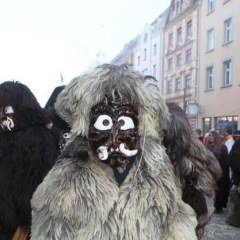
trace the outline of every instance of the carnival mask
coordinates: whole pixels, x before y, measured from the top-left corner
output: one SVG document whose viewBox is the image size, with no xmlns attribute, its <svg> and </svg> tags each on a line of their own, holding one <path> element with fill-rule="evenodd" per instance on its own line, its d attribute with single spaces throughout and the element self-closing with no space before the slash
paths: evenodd
<svg viewBox="0 0 240 240">
<path fill-rule="evenodd" d="M 138 149 L 137 145 L 139 138 L 137 131 L 138 123 L 138 113 L 136 107 L 132 106 L 129 99 L 120 100 L 120 98 L 106 96 L 105 99 L 91 109 L 90 118 L 89 136 L 88 137 L 90 146 L 93 150 L 99 160 L 113 168 L 124 169 L 129 162 L 130 161 L 134 161 L 135 157 L 138 153 Z"/>
<path fill-rule="evenodd" d="M 2 107 L 0 109 L 0 126 L 3 132 L 12 131 L 12 130 L 16 130 L 16 118 L 15 113 L 13 107 L 9 105 L 10 106 Z"/>
<path fill-rule="evenodd" d="M 59 141 L 59 146 L 60 152 L 62 152 L 65 146 L 67 141 L 70 139 L 71 135 L 70 130 L 69 132 L 65 131 L 62 131 L 61 134 L 60 143 Z"/>
</svg>

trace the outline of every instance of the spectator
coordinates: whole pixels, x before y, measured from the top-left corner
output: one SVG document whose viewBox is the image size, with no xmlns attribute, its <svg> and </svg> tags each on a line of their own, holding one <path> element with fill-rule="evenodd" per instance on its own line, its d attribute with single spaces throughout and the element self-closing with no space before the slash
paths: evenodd
<svg viewBox="0 0 240 240">
<path fill-rule="evenodd" d="M 232 170 L 232 188 L 230 194 L 229 203 L 228 207 L 227 222 L 228 224 L 236 227 L 240 227 L 240 139 L 238 139 L 233 145 L 229 155 L 229 163 Z"/>
<path fill-rule="evenodd" d="M 232 133 L 232 129 L 227 129 L 225 135 L 225 144 L 228 150 L 228 153 L 230 153 L 230 152 L 235 141 L 234 141 Z"/>
<path fill-rule="evenodd" d="M 201 137 L 202 133 L 201 129 L 195 129 L 193 132 L 196 137 L 202 142 L 203 142 L 203 138 L 202 135 Z"/>
<path fill-rule="evenodd" d="M 212 129 L 207 133 L 205 135 L 203 139 L 204 146 L 205 145 L 206 145 L 208 138 L 210 132 L 216 130 L 214 128 Z"/>
<path fill-rule="evenodd" d="M 235 130 L 233 133 L 233 138 L 235 141 L 239 139 L 240 137 L 240 130 Z"/>
<path fill-rule="evenodd" d="M 216 194 L 215 205 L 216 213 L 221 213 L 223 208 L 227 207 L 227 204 L 229 192 L 229 181 L 230 183 L 229 177 L 229 173 L 228 154 L 227 148 L 223 142 L 221 137 L 218 132 L 214 131 L 210 131 L 206 145 L 207 149 L 208 149 L 215 155 L 218 160 L 222 170 L 223 175 L 222 176 L 218 182 L 218 189 L 216 190 Z"/>
<path fill-rule="evenodd" d="M 228 128 L 226 131 L 225 136 L 225 144 L 228 150 L 228 154 L 229 154 L 235 141 L 233 138 L 232 133 L 232 129 Z M 231 180 L 232 178 L 232 170 L 230 166 L 229 168 L 229 176 Z"/>
</svg>

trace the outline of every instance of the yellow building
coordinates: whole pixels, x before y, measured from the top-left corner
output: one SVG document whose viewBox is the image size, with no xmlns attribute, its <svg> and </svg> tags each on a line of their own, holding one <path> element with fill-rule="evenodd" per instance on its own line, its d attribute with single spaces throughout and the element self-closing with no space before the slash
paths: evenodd
<svg viewBox="0 0 240 240">
<path fill-rule="evenodd" d="M 234 130 L 240 129 L 240 33 L 239 29 L 240 23 L 240 0 L 201 0 L 200 15 L 200 55 L 200 68 L 199 75 L 200 79 L 199 84 L 199 99 L 200 111 L 198 117 L 199 122 L 198 126 L 202 129 L 204 134 L 213 128 L 224 134 L 226 128 L 230 127 Z"/>
</svg>

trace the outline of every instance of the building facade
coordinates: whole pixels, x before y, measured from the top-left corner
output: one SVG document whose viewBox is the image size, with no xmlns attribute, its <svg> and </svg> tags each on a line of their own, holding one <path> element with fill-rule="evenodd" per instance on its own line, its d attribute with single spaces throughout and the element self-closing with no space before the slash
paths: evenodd
<svg viewBox="0 0 240 240">
<path fill-rule="evenodd" d="M 186 111 L 192 128 L 201 128 L 204 134 L 209 132 L 213 128 L 223 134 L 228 127 L 234 130 L 240 129 L 240 34 L 238 27 L 240 24 L 240 0 L 172 0 L 169 8 L 165 11 L 150 24 L 146 24 L 142 33 L 128 44 L 123 49 L 112 62 L 116 64 L 128 63 L 132 64 L 134 68 L 146 75 L 153 75 L 158 81 L 162 93 L 167 102 L 175 102 Z"/>
<path fill-rule="evenodd" d="M 164 64 L 162 73 L 163 85 L 162 87 L 165 98 L 167 102 L 176 102 L 188 115 L 189 121 L 193 129 L 196 128 L 198 124 L 197 119 L 199 102 L 198 97 L 199 66 L 199 46 L 198 48 L 199 40 L 199 2 L 190 0 L 172 0 L 166 23 L 163 29 L 164 34 L 163 49 L 164 49 L 163 56 L 163 64 Z"/>
<path fill-rule="evenodd" d="M 223 134 L 227 128 L 231 128 L 236 131 L 240 126 L 240 33 L 239 29 L 240 21 L 240 16 L 239 12 L 240 8 L 240 0 L 205 0 L 201 2 L 201 23 L 200 30 L 201 34 L 200 39 L 200 71 L 199 94 L 200 113 L 199 114 L 199 127 L 201 127 L 204 133 L 206 133 L 213 128 Z"/>
<path fill-rule="evenodd" d="M 146 24 L 137 44 L 134 49 L 134 60 L 133 65 L 135 69 L 139 71 L 145 75 L 150 75 L 155 77 L 158 82 L 159 88 L 162 92 L 162 72 L 163 64 L 162 60 L 163 54 L 163 32 L 162 30 L 165 24 L 168 14 L 168 9 L 167 9 L 150 24 Z"/>
<path fill-rule="evenodd" d="M 163 13 L 154 20 L 151 24 L 147 23 L 145 24 L 143 32 L 138 35 L 134 40 L 130 41 L 130 43 L 125 45 L 123 49 L 111 62 L 113 64 L 126 64 L 124 63 L 132 64 L 133 68 L 138 71 L 145 75 L 150 75 L 155 77 L 158 82 L 159 87 L 161 90 L 162 84 L 161 80 L 162 74 L 162 61 L 163 49 L 162 51 L 163 46 L 162 42 L 163 36 L 162 27 L 163 29 L 168 13 L 168 8 Z"/>
</svg>

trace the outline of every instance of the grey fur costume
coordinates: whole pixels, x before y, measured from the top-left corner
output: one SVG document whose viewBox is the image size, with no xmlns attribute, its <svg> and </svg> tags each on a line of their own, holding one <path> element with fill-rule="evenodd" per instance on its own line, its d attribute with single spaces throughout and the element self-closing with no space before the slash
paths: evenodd
<svg viewBox="0 0 240 240">
<path fill-rule="evenodd" d="M 192 240 L 197 239 L 195 229 L 197 222 L 195 213 L 192 208 L 181 200 L 182 196 L 181 189 L 173 171 L 173 167 L 165 151 L 159 133 L 166 126 L 168 119 L 168 109 L 156 88 L 155 82 L 124 66 L 103 65 L 92 72 L 72 80 L 59 96 L 55 106 L 60 115 L 70 124 L 73 136 L 66 146 L 57 163 L 45 178 L 43 182 L 34 193 L 32 201 L 32 240 L 44 240 L 49 239 L 60 240 L 75 240 L 79 239 L 90 240 L 148 240 L 163 239 Z M 118 186 L 110 167 L 102 163 L 97 159 L 88 145 L 89 113 L 92 107 L 102 100 L 105 95 L 113 91 L 117 90 L 120 96 L 126 97 L 131 96 L 132 104 L 138 104 L 139 120 L 138 132 L 140 136 L 140 144 L 141 151 L 137 156 L 133 165 L 122 185 Z"/>
</svg>

